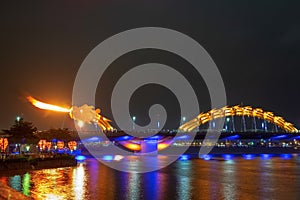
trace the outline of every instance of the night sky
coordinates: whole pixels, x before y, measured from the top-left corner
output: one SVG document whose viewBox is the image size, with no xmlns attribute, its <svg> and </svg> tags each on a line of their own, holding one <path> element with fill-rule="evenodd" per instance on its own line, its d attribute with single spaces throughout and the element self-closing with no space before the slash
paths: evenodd
<svg viewBox="0 0 300 200">
<path fill-rule="evenodd" d="M 71 127 L 73 122 L 64 114 L 38 110 L 30 105 L 25 98 L 28 94 L 45 101 L 61 105 L 71 105 L 72 99 L 72 89 L 76 74 L 83 60 L 94 47 L 107 38 L 122 31 L 134 28 L 151 26 L 168 28 L 176 30 L 188 35 L 200 43 L 212 57 L 219 69 L 225 83 L 228 105 L 240 104 L 261 107 L 266 110 L 273 111 L 300 128 L 299 60 L 300 56 L 300 3 L 296 1 L 255 1 L 163 1 L 120 1 L 61 1 L 35 2 L 25 1 L 17 3 L 5 2 L 0 7 L 1 38 L 0 81 L 1 105 L 0 112 L 0 129 L 7 129 L 13 122 L 18 114 L 26 120 L 32 122 L 40 129 Z M 186 66 L 185 77 L 190 78 L 196 89 L 202 111 L 208 111 L 210 107 L 207 90 L 205 84 L 201 78 L 194 77 L 193 72 L 185 61 L 167 52 L 156 50 L 139 50 L 122 56 L 111 65 L 101 80 L 105 86 L 105 90 L 97 91 L 96 100 L 96 106 L 102 108 L 102 114 L 111 119 L 109 100 L 113 84 L 122 73 L 135 65 L 154 61 L 166 64 L 175 68 L 179 66 Z M 173 99 L 173 95 L 164 88 L 155 85 L 151 88 L 147 86 L 143 88 L 149 96 L 142 95 L 139 91 L 135 94 L 131 106 L 132 114 L 137 115 L 140 124 L 148 123 L 145 109 L 152 103 L 160 101 L 168 106 L 167 110 L 172 114 L 177 111 L 177 101 Z"/>
</svg>

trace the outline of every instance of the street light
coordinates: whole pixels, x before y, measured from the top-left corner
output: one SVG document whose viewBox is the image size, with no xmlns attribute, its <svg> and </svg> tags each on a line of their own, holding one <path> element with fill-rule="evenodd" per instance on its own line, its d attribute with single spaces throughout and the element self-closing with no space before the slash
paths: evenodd
<svg viewBox="0 0 300 200">
<path fill-rule="evenodd" d="M 19 116 L 16 117 L 17 122 L 19 122 L 21 119 L 21 117 Z"/>
<path fill-rule="evenodd" d="M 84 126 L 84 122 L 82 121 L 78 121 L 78 125 L 80 129 L 81 132 L 81 128 Z"/>
<path fill-rule="evenodd" d="M 133 131 L 135 129 L 135 125 L 136 117 L 134 115 L 132 118 L 132 123 Z"/>
</svg>

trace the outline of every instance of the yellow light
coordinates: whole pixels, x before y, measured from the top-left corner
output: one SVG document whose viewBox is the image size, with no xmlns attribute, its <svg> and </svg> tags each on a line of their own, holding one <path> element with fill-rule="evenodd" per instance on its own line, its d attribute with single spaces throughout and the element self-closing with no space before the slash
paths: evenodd
<svg viewBox="0 0 300 200">
<path fill-rule="evenodd" d="M 124 146 L 129 149 L 133 151 L 140 151 L 141 149 L 140 145 L 139 144 L 129 143 L 125 143 Z"/>
<path fill-rule="evenodd" d="M 198 126 L 214 119 L 220 118 L 228 116 L 240 116 L 257 117 L 257 118 L 266 120 L 289 132 L 298 132 L 297 128 L 294 127 L 293 124 L 286 122 L 282 117 L 276 116 L 271 112 L 266 112 L 264 111 L 260 108 L 253 108 L 249 106 L 242 107 L 238 105 L 230 107 L 226 106 L 222 108 L 218 109 L 213 109 L 209 111 L 206 113 L 200 113 L 197 117 L 190 121 L 184 124 L 179 127 L 179 130 L 184 131 L 192 131 Z"/>
<path fill-rule="evenodd" d="M 170 144 L 166 143 L 159 143 L 157 146 L 158 151 L 159 150 L 162 150 L 168 147 Z"/>
<path fill-rule="evenodd" d="M 42 102 L 30 96 L 26 97 L 30 103 L 36 107 L 45 110 L 49 110 L 58 112 L 69 113 L 70 117 L 78 122 L 78 126 L 81 128 L 83 127 L 84 123 L 88 123 L 89 124 L 93 122 L 93 123 L 97 123 L 102 130 L 105 131 L 111 131 L 115 129 L 109 124 L 110 120 L 100 115 L 100 109 L 95 109 L 93 106 L 89 106 L 85 104 L 80 107 L 74 106 L 71 108 L 67 108 Z"/>
<path fill-rule="evenodd" d="M 68 113 L 72 110 L 70 108 L 66 108 L 50 104 L 42 102 L 30 96 L 26 98 L 29 99 L 27 100 L 33 104 L 31 105 L 33 105 L 38 108 L 46 110 L 50 110 L 60 112 Z"/>
</svg>

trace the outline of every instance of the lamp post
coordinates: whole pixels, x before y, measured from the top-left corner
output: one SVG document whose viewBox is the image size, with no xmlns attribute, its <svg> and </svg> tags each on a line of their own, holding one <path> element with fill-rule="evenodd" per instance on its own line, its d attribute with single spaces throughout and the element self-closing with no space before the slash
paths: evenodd
<svg viewBox="0 0 300 200">
<path fill-rule="evenodd" d="M 186 119 L 186 117 L 184 115 L 181 119 L 181 125 L 183 125 L 185 123 Z"/>
<path fill-rule="evenodd" d="M 186 120 L 186 117 L 184 115 L 182 118 L 182 124 L 184 124 Z"/>
<path fill-rule="evenodd" d="M 80 132 L 83 126 L 84 126 L 84 122 L 82 121 L 78 121 L 78 125 L 80 129 Z"/>
<path fill-rule="evenodd" d="M 135 125 L 136 117 L 134 115 L 132 118 L 132 129 L 134 130 L 135 129 Z"/>
</svg>

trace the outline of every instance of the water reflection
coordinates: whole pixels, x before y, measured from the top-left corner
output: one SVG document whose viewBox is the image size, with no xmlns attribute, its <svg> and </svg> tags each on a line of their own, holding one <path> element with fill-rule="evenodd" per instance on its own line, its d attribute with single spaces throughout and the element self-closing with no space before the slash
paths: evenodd
<svg viewBox="0 0 300 200">
<path fill-rule="evenodd" d="M 296 156 L 284 155 L 279 156 L 266 154 L 255 155 L 234 156 L 229 154 L 221 156 L 212 156 L 209 160 L 203 159 L 181 159 L 169 166 L 160 170 L 143 174 L 135 173 L 127 173 L 114 170 L 100 163 L 94 159 L 87 159 L 84 163 L 80 163 L 77 167 L 72 167 L 31 171 L 26 173 L 4 176 L 0 176 L 0 182 L 8 185 L 36 199 L 137 199 L 236 199 L 271 199 L 278 198 L 297 199 L 299 194 L 298 189 L 300 185 L 300 172 L 299 170 L 300 158 Z M 168 159 L 163 156 L 159 156 L 156 160 L 153 157 L 148 160 L 154 165 L 162 165 Z M 129 158 L 123 158 L 130 160 L 129 164 L 126 168 L 133 169 L 139 166 L 141 162 L 133 157 Z"/>
<path fill-rule="evenodd" d="M 140 174 L 134 173 L 130 173 L 132 174 L 128 174 L 128 189 L 126 193 L 127 193 L 126 197 L 128 197 L 125 199 L 130 199 L 134 200 L 139 199 L 140 195 L 140 190 L 141 184 L 140 179 L 141 181 L 140 176 Z"/>
<path fill-rule="evenodd" d="M 236 164 L 234 160 L 230 159 L 229 158 L 229 156 L 227 156 L 228 158 L 230 160 L 224 161 L 222 166 L 223 168 L 221 177 L 223 177 L 222 183 L 223 185 L 223 195 L 226 200 L 238 199 L 237 197 L 237 193 L 236 174 Z"/>
<path fill-rule="evenodd" d="M 21 191 L 21 177 L 20 175 L 16 175 L 9 178 L 9 185 L 16 190 Z"/>
<path fill-rule="evenodd" d="M 191 170 L 192 162 L 178 162 L 178 168 L 176 169 L 181 170 L 176 173 L 178 173 L 177 180 L 177 187 L 176 187 L 178 199 L 186 200 L 191 198 L 191 184 L 192 172 Z M 183 175 L 182 172 L 185 172 Z"/>
<path fill-rule="evenodd" d="M 27 173 L 23 175 L 22 188 L 23 195 L 24 194 L 27 196 L 31 195 L 30 194 L 30 175 L 31 174 Z"/>
<path fill-rule="evenodd" d="M 85 171 L 84 167 L 82 163 L 81 162 L 77 168 L 73 168 L 73 175 L 72 180 L 73 178 L 72 185 L 73 193 L 75 197 L 76 200 L 80 200 L 84 198 L 85 193 L 85 189 L 86 179 Z"/>
</svg>

